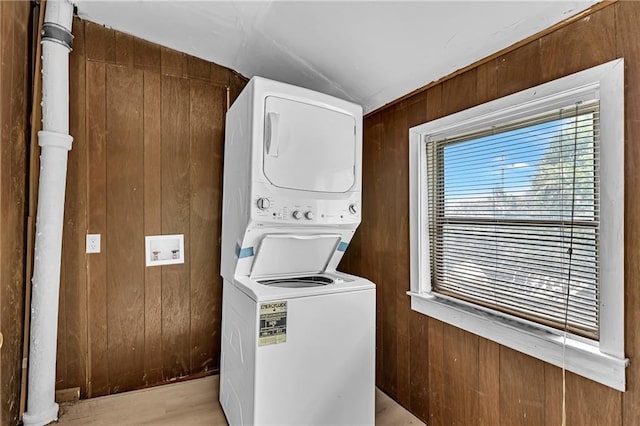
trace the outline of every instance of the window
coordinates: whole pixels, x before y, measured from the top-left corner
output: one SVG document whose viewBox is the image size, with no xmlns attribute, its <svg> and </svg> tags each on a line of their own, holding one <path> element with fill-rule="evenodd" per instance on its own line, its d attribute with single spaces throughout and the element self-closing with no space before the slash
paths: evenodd
<svg viewBox="0 0 640 426">
<path fill-rule="evenodd" d="M 598 338 L 598 193 L 599 179 L 596 168 L 599 158 L 598 102 L 573 105 L 521 121 L 459 137 L 427 141 L 428 196 L 430 257 L 433 291 L 563 329 L 565 325 L 577 334 Z"/>
<path fill-rule="evenodd" d="M 410 152 L 412 308 L 416 310 L 620 390 L 625 388 L 623 289 L 623 60 L 618 60 L 410 129 Z"/>
</svg>

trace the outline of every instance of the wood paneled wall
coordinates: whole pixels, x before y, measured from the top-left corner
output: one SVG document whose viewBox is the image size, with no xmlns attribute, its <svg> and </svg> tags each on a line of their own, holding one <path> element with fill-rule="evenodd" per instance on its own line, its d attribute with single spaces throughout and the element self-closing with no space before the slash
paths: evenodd
<svg viewBox="0 0 640 426">
<path fill-rule="evenodd" d="M 562 376 L 561 369 L 412 311 L 407 293 L 409 289 L 408 128 L 620 57 L 625 57 L 625 282 L 626 353 L 631 361 L 627 374 L 628 391 L 621 393 L 571 373 L 567 373 L 567 425 L 640 425 L 640 347 L 640 235 L 640 76 L 640 2 L 619 1 L 508 52 L 469 69 L 366 117 L 364 135 L 363 198 L 363 222 L 342 264 L 344 270 L 367 277 L 377 284 L 377 383 L 379 387 L 430 425 L 559 425 L 561 421 Z"/>
<path fill-rule="evenodd" d="M 25 284 L 25 247 L 27 176 L 27 159 L 30 82 L 30 2 L 1 1 L 0 6 L 0 203 L 0 329 L 3 336 L 3 344 L 0 350 L 0 425 L 18 424 L 22 351 L 24 290 Z"/>
<path fill-rule="evenodd" d="M 224 117 L 228 93 L 233 100 L 247 81 L 225 68 L 76 18 L 73 23 L 74 47 L 70 60 L 70 133 L 75 139 L 70 153 L 66 195 L 57 361 L 57 389 L 80 387 L 82 396 L 92 397 L 129 390 L 217 370 L 219 366 L 221 301 L 221 283 L 219 265 Z M 185 264 L 145 268 L 144 236 L 160 234 L 185 234 Z M 85 237 L 87 233 L 102 235 L 102 251 L 98 254 L 85 254 Z"/>
</svg>

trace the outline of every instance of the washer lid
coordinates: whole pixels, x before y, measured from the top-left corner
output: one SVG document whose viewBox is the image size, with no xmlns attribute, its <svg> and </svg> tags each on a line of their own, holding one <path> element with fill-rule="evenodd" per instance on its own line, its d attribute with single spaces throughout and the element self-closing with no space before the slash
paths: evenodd
<svg viewBox="0 0 640 426">
<path fill-rule="evenodd" d="M 334 254 L 341 239 L 339 234 L 302 235 L 286 234 L 268 234 L 263 237 L 255 255 L 250 277 L 255 278 L 274 276 L 282 276 L 298 274 L 315 274 L 324 272 L 331 258 Z"/>
<path fill-rule="evenodd" d="M 269 95 L 265 101 L 263 161 L 263 170 L 266 177 L 273 185 L 283 188 L 308 191 L 342 193 L 352 188 L 355 182 L 356 125 L 355 118 L 348 114 L 314 105 Z"/>
</svg>

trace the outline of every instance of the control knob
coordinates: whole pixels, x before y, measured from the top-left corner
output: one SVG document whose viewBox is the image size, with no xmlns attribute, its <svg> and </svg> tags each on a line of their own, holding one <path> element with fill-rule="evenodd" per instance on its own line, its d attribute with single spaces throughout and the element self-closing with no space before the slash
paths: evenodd
<svg viewBox="0 0 640 426">
<path fill-rule="evenodd" d="M 313 219 L 314 215 L 312 211 L 307 211 L 305 214 L 306 219 L 311 220 Z"/>
<path fill-rule="evenodd" d="M 351 214 L 356 214 L 358 212 L 358 208 L 356 204 L 353 204 L 349 205 L 348 209 Z"/>
<path fill-rule="evenodd" d="M 268 198 L 259 198 L 257 201 L 257 207 L 261 210 L 265 210 L 269 208 L 270 206 L 270 202 Z"/>
<path fill-rule="evenodd" d="M 302 218 L 302 214 L 299 210 L 295 210 L 292 214 L 293 217 L 297 220 L 301 219 Z"/>
</svg>

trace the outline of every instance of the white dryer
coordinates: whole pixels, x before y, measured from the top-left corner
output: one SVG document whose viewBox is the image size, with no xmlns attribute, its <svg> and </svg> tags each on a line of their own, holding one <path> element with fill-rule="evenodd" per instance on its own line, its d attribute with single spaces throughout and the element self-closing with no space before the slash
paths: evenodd
<svg viewBox="0 0 640 426">
<path fill-rule="evenodd" d="M 336 268 L 360 221 L 362 138 L 362 109 L 357 105 L 309 90 L 256 77 L 249 82 L 227 114 L 225 146 L 221 273 L 223 277 L 223 295 L 220 401 L 230 425 L 369 425 L 374 424 L 375 286 L 366 279 L 338 272 Z"/>
</svg>

